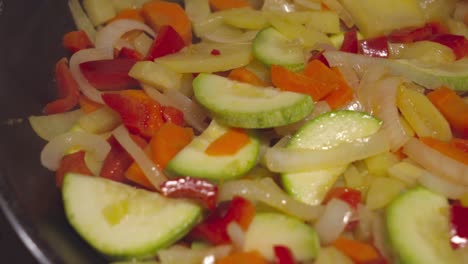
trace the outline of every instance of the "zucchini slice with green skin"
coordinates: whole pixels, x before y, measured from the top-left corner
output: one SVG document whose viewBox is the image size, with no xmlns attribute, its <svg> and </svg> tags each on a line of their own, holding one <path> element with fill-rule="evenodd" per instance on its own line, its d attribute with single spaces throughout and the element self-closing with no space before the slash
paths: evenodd
<svg viewBox="0 0 468 264">
<path fill-rule="evenodd" d="M 202 73 L 193 81 L 195 99 L 209 111 L 219 123 L 232 127 L 251 128 L 268 128 L 280 126 L 292 123 L 300 120 L 306 117 L 312 111 L 314 104 L 310 96 L 303 94 L 278 90 L 274 88 L 259 87 L 252 85 L 231 80 L 217 75 Z"/>
<path fill-rule="evenodd" d="M 206 130 L 199 136 L 194 139 L 169 162 L 166 168 L 169 174 L 186 175 L 193 177 L 215 180 L 224 180 L 233 179 L 246 173 L 256 165 L 260 148 L 260 143 L 253 131 L 249 131 L 250 142 L 233 155 L 219 156 L 213 156 L 205 153 L 206 148 L 214 141 L 228 131 L 229 127 L 219 124 L 213 120 Z"/>
<path fill-rule="evenodd" d="M 366 113 L 347 110 L 339 110 L 325 113 L 315 118 L 307 123 L 293 136 L 288 144 L 287 148 L 302 148 L 317 149 L 336 146 L 342 142 L 369 136 L 378 131 L 382 123 L 382 121 Z M 308 204 L 315 205 L 320 204 L 331 187 L 332 187 L 339 175 L 345 172 L 346 166 L 340 166 L 328 169 L 295 173 L 284 173 L 281 177 L 283 186 L 286 192 L 298 200 Z"/>
<path fill-rule="evenodd" d="M 285 246 L 291 250 L 293 255 L 297 261 L 306 261 L 314 259 L 317 255 L 320 247 L 319 239 L 314 229 L 309 225 L 298 219 L 278 213 L 257 213 L 254 218 L 245 234 L 244 251 L 256 250 L 262 254 L 268 261 L 275 261 L 275 255 L 272 248 L 276 245 Z"/>
<path fill-rule="evenodd" d="M 450 245 L 450 233 L 449 204 L 446 197 L 432 192 L 422 187 L 407 191 L 395 199 L 386 209 L 386 225 L 389 241 L 399 259 L 399 263 L 406 264 L 417 264 L 421 263 L 432 264 L 442 263 L 447 264 L 458 263 L 462 263 Z"/>
<path fill-rule="evenodd" d="M 272 27 L 261 30 L 254 39 L 252 44 L 254 57 L 263 63 L 269 66 L 272 65 L 280 65 L 292 70 L 299 70 L 304 68 L 305 60 L 303 46 L 289 39 Z"/>
<path fill-rule="evenodd" d="M 62 193 L 65 212 L 69 222 L 83 239 L 99 252 L 112 259 L 146 258 L 155 256 L 158 250 L 170 245 L 186 235 L 201 217 L 201 208 L 197 205 L 188 201 L 166 198 L 157 193 L 135 188 L 130 186 L 99 177 L 86 176 L 72 173 L 68 173 L 64 179 Z"/>
</svg>

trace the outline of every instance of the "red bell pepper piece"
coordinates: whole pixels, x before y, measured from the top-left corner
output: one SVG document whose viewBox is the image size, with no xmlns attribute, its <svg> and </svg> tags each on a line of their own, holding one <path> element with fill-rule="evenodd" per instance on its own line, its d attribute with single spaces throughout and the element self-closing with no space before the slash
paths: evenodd
<svg viewBox="0 0 468 264">
<path fill-rule="evenodd" d="M 184 115 L 182 111 L 174 107 L 168 106 L 162 106 L 162 116 L 164 121 L 166 122 L 170 122 L 180 126 L 184 126 L 185 122 L 184 117 Z"/>
<path fill-rule="evenodd" d="M 429 40 L 433 36 L 441 34 L 445 34 L 449 31 L 441 24 L 436 22 L 428 23 L 421 27 L 410 27 L 396 30 L 392 32 L 388 35 L 388 39 L 390 42 L 403 43 L 411 43 L 416 41 Z"/>
<path fill-rule="evenodd" d="M 455 55 L 457 60 L 463 58 L 468 55 L 468 41 L 465 37 L 460 35 L 446 34 L 442 34 L 433 37 L 430 40 L 441 44 L 446 46 L 452 49 Z"/>
<path fill-rule="evenodd" d="M 79 151 L 74 153 L 64 156 L 61 161 L 58 168 L 55 173 L 56 185 L 59 189 L 62 185 L 65 174 L 70 172 L 77 173 L 85 175 L 92 175 L 92 173 L 87 166 L 84 159 L 85 157 L 85 151 Z"/>
<path fill-rule="evenodd" d="M 80 92 L 79 87 L 77 83 L 73 77 L 69 69 L 68 65 L 68 61 L 66 58 L 62 58 L 56 63 L 55 68 L 55 77 L 57 85 L 58 91 L 59 99 L 56 100 L 49 103 L 45 106 L 44 111 L 47 114 L 52 114 L 65 112 L 70 110 L 76 106 L 79 102 Z"/>
<path fill-rule="evenodd" d="M 65 48 L 69 51 L 73 53 L 83 49 L 91 48 L 94 46 L 85 32 L 81 30 L 78 31 L 72 31 L 67 33 L 63 36 L 62 43 Z"/>
<path fill-rule="evenodd" d="M 359 42 L 359 53 L 362 54 L 373 57 L 380 57 L 387 58 L 389 55 L 389 50 L 387 37 L 383 36 L 379 37 L 363 40 Z"/>
<path fill-rule="evenodd" d="M 136 50 L 125 47 L 121 48 L 118 54 L 118 58 L 125 59 L 131 59 L 136 60 L 138 61 L 143 59 L 144 57 L 142 54 L 137 51 Z"/>
<path fill-rule="evenodd" d="M 193 199 L 200 202 L 203 205 L 209 209 L 214 209 L 216 206 L 218 190 L 217 186 L 207 181 L 202 179 L 198 179 L 190 177 L 182 177 L 165 181 L 161 186 L 161 193 L 165 196 L 175 198 L 184 198 Z"/>
<path fill-rule="evenodd" d="M 160 104 L 152 99 L 140 90 L 125 90 L 118 93 L 111 93 L 103 94 L 102 97 L 104 101 L 109 107 L 118 112 L 124 124 L 132 133 L 141 135 L 146 138 L 151 138 L 164 122 L 162 118 Z"/>
<path fill-rule="evenodd" d="M 229 237 L 227 233 L 227 225 L 233 221 L 237 222 L 245 231 L 250 224 L 255 214 L 255 206 L 248 200 L 239 196 L 235 196 L 229 205 L 226 213 L 224 216 L 220 216 L 220 212 L 216 211 L 209 216 L 205 221 L 194 227 L 189 236 L 194 239 L 199 239 L 206 240 L 216 245 L 230 243 Z"/>
<path fill-rule="evenodd" d="M 288 247 L 280 245 L 275 245 L 273 248 L 277 261 L 278 264 L 295 264 L 296 262 L 294 257 L 291 251 Z"/>
<path fill-rule="evenodd" d="M 329 191 L 325 199 L 324 198 L 324 203 L 326 203 L 332 199 L 333 198 L 341 199 L 342 200 L 349 204 L 353 209 L 357 209 L 358 204 L 361 202 L 362 196 L 361 191 L 350 188 L 344 187 L 335 187 Z"/>
<path fill-rule="evenodd" d="M 100 90 L 119 90 L 132 88 L 138 86 L 138 81 L 128 75 L 129 71 L 137 61 L 136 59 L 124 58 L 115 58 L 117 59 L 112 59 L 92 61 L 85 62 L 80 64 L 80 70 L 88 81 L 95 87 Z"/>
<path fill-rule="evenodd" d="M 358 47 L 357 30 L 355 29 L 354 29 L 347 31 L 344 35 L 344 39 L 340 49 L 340 51 L 352 53 L 356 54 L 357 52 L 358 54 Z"/>
<path fill-rule="evenodd" d="M 106 157 L 103 163 L 100 173 L 101 177 L 105 178 L 119 182 L 126 182 L 125 172 L 128 168 L 133 163 L 133 159 L 112 135 L 108 140 L 109 144 L 111 145 L 111 149 L 109 153 Z M 148 143 L 142 138 L 135 135 L 131 135 L 132 139 L 143 149 Z"/>
<path fill-rule="evenodd" d="M 148 60 L 154 60 L 157 58 L 161 57 L 178 52 L 185 47 L 185 43 L 183 39 L 177 32 L 175 29 L 168 25 L 163 25 L 160 29 L 157 36 L 151 46 L 145 59 Z"/>
<path fill-rule="evenodd" d="M 452 234 L 451 241 L 453 248 L 457 248 L 466 246 L 468 241 L 468 207 L 464 207 L 454 203 L 451 207 L 451 218 Z"/>
</svg>

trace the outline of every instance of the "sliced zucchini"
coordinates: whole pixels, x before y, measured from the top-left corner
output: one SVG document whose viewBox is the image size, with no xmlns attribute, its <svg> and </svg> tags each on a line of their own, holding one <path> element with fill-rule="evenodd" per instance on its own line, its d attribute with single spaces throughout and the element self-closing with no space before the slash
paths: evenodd
<svg viewBox="0 0 468 264">
<path fill-rule="evenodd" d="M 291 250 L 293 255 L 297 261 L 306 261 L 314 259 L 317 255 L 320 247 L 319 239 L 314 229 L 300 220 L 292 217 L 277 213 L 257 213 L 249 227 L 245 235 L 244 248 L 245 251 L 256 250 L 260 252 L 268 261 L 275 261 L 275 255 L 272 248 L 276 245 L 285 246 Z"/>
<path fill-rule="evenodd" d="M 307 123 L 296 133 L 288 144 L 288 148 L 305 148 L 316 149 L 337 146 L 340 142 L 353 140 L 371 135 L 375 133 L 380 128 L 382 121 L 366 113 L 346 110 L 340 110 L 325 113 L 315 118 Z M 282 183 L 286 191 L 292 196 L 300 201 L 313 205 L 320 204 L 328 191 L 335 182 L 338 176 L 345 171 L 346 166 L 339 166 L 339 167 L 323 170 L 295 173 L 285 173 L 281 175 Z"/>
<path fill-rule="evenodd" d="M 211 156 L 205 153 L 206 148 L 215 140 L 227 132 L 229 128 L 219 124 L 214 120 L 210 125 L 201 135 L 197 137 L 187 146 L 176 155 L 169 163 L 166 169 L 170 173 L 178 175 L 188 175 L 193 177 L 217 180 L 223 180 L 232 179 L 243 175 L 256 165 L 258 157 L 260 145 L 258 140 L 254 134 L 250 134 L 250 142 L 241 149 L 235 155 L 219 156 Z"/>
<path fill-rule="evenodd" d="M 102 178 L 69 173 L 64 178 L 62 193 L 66 216 L 69 222 L 84 240 L 101 253 L 113 259 L 145 258 L 155 256 L 158 250 L 175 242 L 189 232 L 201 217 L 201 207 L 185 200 L 178 200 L 166 198 L 157 193 L 139 189 L 126 185 Z"/>
<path fill-rule="evenodd" d="M 292 69 L 301 69 L 304 67 L 305 59 L 302 45 L 286 37 L 273 27 L 269 27 L 259 32 L 253 41 L 252 46 L 254 55 L 258 60 L 267 65 L 280 65 Z"/>
<path fill-rule="evenodd" d="M 220 76 L 212 74 L 200 74 L 193 82 L 194 90 L 194 94 L 199 103 L 209 110 L 218 122 L 232 127 L 253 128 L 269 128 L 289 124 L 300 120 L 307 116 L 312 110 L 314 105 L 310 96 L 298 93 L 282 91 L 272 88 L 258 87 L 248 84 L 230 80 Z"/>
<path fill-rule="evenodd" d="M 437 194 L 423 188 L 416 188 L 402 194 L 393 201 L 386 209 L 386 226 L 390 243 L 401 263 L 406 264 L 414 264 L 425 263 L 430 264 L 442 263 L 446 264 L 457 263 L 462 263 L 457 257 L 450 244 L 449 205 L 446 197 Z"/>
</svg>

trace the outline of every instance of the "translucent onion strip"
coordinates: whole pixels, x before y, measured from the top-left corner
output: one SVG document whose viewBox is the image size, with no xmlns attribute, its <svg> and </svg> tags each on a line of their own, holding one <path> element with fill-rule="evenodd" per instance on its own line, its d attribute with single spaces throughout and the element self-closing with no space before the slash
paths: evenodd
<svg viewBox="0 0 468 264">
<path fill-rule="evenodd" d="M 162 264 L 163 263 L 215 263 L 216 260 L 224 257 L 228 255 L 232 250 L 232 245 L 221 245 L 213 247 L 201 248 L 190 248 L 179 245 L 175 245 L 165 249 L 158 250 L 158 256 Z"/>
<path fill-rule="evenodd" d="M 324 169 L 346 164 L 382 153 L 389 150 L 389 145 L 386 134 L 382 132 L 378 132 L 371 136 L 349 142 L 344 142 L 334 147 L 327 149 L 316 149 L 318 150 L 308 149 L 280 148 L 270 148 L 265 155 L 266 165 L 271 171 L 278 172 L 298 172 L 311 170 Z"/>
<path fill-rule="evenodd" d="M 337 199 L 331 199 L 327 204 L 324 212 L 314 225 L 315 229 L 320 239 L 321 243 L 326 245 L 330 244 L 337 239 L 344 230 L 346 226 L 350 220 L 352 213 L 351 207 L 345 202 L 341 200 Z"/>
<path fill-rule="evenodd" d="M 239 224 L 235 221 L 232 221 L 228 224 L 227 229 L 227 233 L 234 246 L 237 250 L 242 251 L 244 247 L 245 233 L 244 231 Z"/>
<path fill-rule="evenodd" d="M 82 7 L 79 0 L 69 0 L 68 3 L 69 8 L 74 21 L 77 28 L 82 30 L 85 31 L 91 41 L 94 43 L 95 38 L 97 33 L 94 27 L 94 26 L 85 12 Z"/>
<path fill-rule="evenodd" d="M 352 17 L 347 10 L 343 7 L 339 1 L 335 0 L 323 0 L 322 2 L 329 8 L 337 13 L 340 18 L 345 24 L 347 27 L 351 28 L 354 24 L 353 18 Z"/>
<path fill-rule="evenodd" d="M 62 157 L 68 153 L 73 148 L 77 147 L 84 150 L 93 156 L 94 160 L 103 161 L 109 152 L 111 147 L 110 146 L 106 139 L 101 136 L 85 132 L 68 132 L 52 139 L 43 149 L 41 153 L 41 162 L 43 166 L 53 171 L 57 170 L 60 164 Z"/>
<path fill-rule="evenodd" d="M 275 182 L 270 178 L 265 178 L 258 180 L 248 180 L 246 179 L 229 181 L 220 186 L 219 196 L 218 197 L 219 201 L 224 201 L 231 200 L 234 196 L 239 195 L 253 201 L 260 201 L 287 214 L 303 220 L 315 220 L 320 216 L 323 210 L 323 206 L 311 206 L 296 200 L 287 194 L 277 186 Z"/>
<path fill-rule="evenodd" d="M 80 64 L 88 61 L 92 61 L 108 59 L 112 59 L 113 55 L 108 53 L 107 49 L 84 49 L 74 53 L 70 59 L 69 65 L 71 73 L 73 77 L 77 82 L 82 93 L 90 99 L 98 103 L 105 104 L 101 96 L 102 93 L 92 86 L 82 73 L 79 66 Z"/>
<path fill-rule="evenodd" d="M 145 175 L 155 188 L 159 190 L 162 183 L 167 180 L 163 173 L 159 169 L 150 159 L 145 153 L 131 138 L 127 130 L 124 126 L 120 126 L 114 130 L 113 134 L 116 139 L 122 146 L 131 156 L 134 160 L 139 166 Z"/>
<path fill-rule="evenodd" d="M 143 23 L 138 21 L 127 19 L 119 19 L 107 25 L 97 32 L 95 44 L 96 48 L 105 50 L 107 54 L 105 55 L 112 57 L 114 48 L 119 39 L 127 32 L 134 30 L 141 30 L 154 37 L 155 35 L 154 31 L 149 27 Z"/>
<path fill-rule="evenodd" d="M 400 120 L 399 111 L 396 104 L 398 87 L 402 82 L 401 78 L 393 77 L 390 77 L 379 80 L 375 85 L 375 89 L 372 103 L 371 104 L 374 109 L 375 115 L 384 121 L 382 128 L 389 138 L 391 151 L 396 151 L 404 145 L 409 139 L 408 135 Z"/>
<path fill-rule="evenodd" d="M 468 186 L 468 166 L 441 153 L 431 148 L 415 138 L 411 138 L 404 146 L 403 151 L 409 157 L 430 172 L 443 177 L 452 182 Z"/>
<path fill-rule="evenodd" d="M 38 116 L 30 116 L 29 119 L 30 124 L 35 133 L 43 139 L 49 141 L 55 137 L 68 131 L 69 131 L 79 118 L 85 114 L 80 110 L 76 110 L 74 111 L 66 112 L 57 114 Z"/>
</svg>

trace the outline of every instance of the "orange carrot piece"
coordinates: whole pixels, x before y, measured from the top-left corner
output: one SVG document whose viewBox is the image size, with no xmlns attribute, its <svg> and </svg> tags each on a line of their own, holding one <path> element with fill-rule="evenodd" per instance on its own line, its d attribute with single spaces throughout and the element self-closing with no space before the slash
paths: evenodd
<svg viewBox="0 0 468 264">
<path fill-rule="evenodd" d="M 321 10 L 325 11 L 329 11 L 330 9 L 327 5 L 322 2 L 321 3 Z"/>
<path fill-rule="evenodd" d="M 244 146 L 249 143 L 250 139 L 247 133 L 243 129 L 237 128 L 231 128 L 231 129 L 212 142 L 205 151 L 206 155 L 218 156 L 229 155 L 233 155 L 239 151 Z"/>
<path fill-rule="evenodd" d="M 445 117 L 456 133 L 458 133 L 464 138 L 468 138 L 468 104 L 457 94 L 452 90 L 446 87 L 442 87 L 438 89 L 430 92 L 426 95 L 430 100 L 442 114 Z"/>
<path fill-rule="evenodd" d="M 192 33 L 191 22 L 188 17 L 183 8 L 178 4 L 170 2 L 156 0 L 145 3 L 142 8 L 142 15 L 146 22 L 151 28 L 157 32 L 161 27 L 165 25 L 169 25 L 173 27 L 179 34 L 184 40 L 187 45 L 192 42 Z"/>
<path fill-rule="evenodd" d="M 468 140 L 464 139 L 456 138 L 452 138 L 452 140 L 450 142 L 453 146 L 463 151 L 464 152 L 468 153 Z"/>
<path fill-rule="evenodd" d="M 251 6 L 248 0 L 209 0 L 210 5 L 215 11 L 231 9 L 236 8 L 251 7 Z"/>
<path fill-rule="evenodd" d="M 381 258 L 378 252 L 372 245 L 355 240 L 350 239 L 343 237 L 339 237 L 333 244 L 336 248 L 349 257 L 354 261 L 358 263 L 366 263 Z"/>
<path fill-rule="evenodd" d="M 421 137 L 420 139 L 423 143 L 447 156 L 452 158 L 465 164 L 468 165 L 468 153 L 456 147 L 449 142 L 445 142 L 431 137 Z"/>
<path fill-rule="evenodd" d="M 119 19 L 127 19 L 134 20 L 142 22 L 144 22 L 144 19 L 141 13 L 141 9 L 125 8 L 126 9 L 122 9 L 110 22 L 112 22 Z"/>
<path fill-rule="evenodd" d="M 89 98 L 84 95 L 80 95 L 79 102 L 80 107 L 82 111 L 86 113 L 90 113 L 95 111 L 103 107 L 103 105 L 94 101 L 90 100 Z"/>
<path fill-rule="evenodd" d="M 254 85 L 257 86 L 267 86 L 265 82 L 259 78 L 256 74 L 244 67 L 240 67 L 242 68 L 238 68 L 231 70 L 228 76 L 229 79 Z"/>
<path fill-rule="evenodd" d="M 347 84 L 338 68 L 334 67 L 330 69 L 337 74 L 337 79 L 331 81 L 336 81 L 336 85 L 338 85 L 338 87 L 329 94 L 324 99 L 332 109 L 336 109 L 344 106 L 348 103 L 351 102 L 354 96 L 354 92 L 352 88 Z"/>
<path fill-rule="evenodd" d="M 150 190 L 156 190 L 156 189 L 148 179 L 140 168 L 137 163 L 134 162 L 126 171 L 125 173 L 125 177 L 129 180 L 142 186 Z"/>
<path fill-rule="evenodd" d="M 306 94 L 310 95 L 315 101 L 319 101 L 335 89 L 336 87 L 328 85 L 325 82 L 307 77 L 303 74 L 293 72 L 289 70 L 284 67 L 276 65 L 272 65 L 270 71 L 271 69 L 271 78 L 273 85 L 281 90 L 294 92 Z"/>
<path fill-rule="evenodd" d="M 266 259 L 257 251 L 253 250 L 255 251 L 241 252 L 237 252 L 224 257 L 215 262 L 217 263 L 215 264 L 238 264 L 242 263 L 257 264 L 266 264 L 268 263 Z"/>
<path fill-rule="evenodd" d="M 171 122 L 167 122 L 157 131 L 150 142 L 152 157 L 152 159 L 161 169 L 165 169 L 170 160 L 181 150 L 190 143 L 193 138 L 194 134 L 192 128 L 185 128 L 177 125 Z"/>
</svg>

